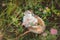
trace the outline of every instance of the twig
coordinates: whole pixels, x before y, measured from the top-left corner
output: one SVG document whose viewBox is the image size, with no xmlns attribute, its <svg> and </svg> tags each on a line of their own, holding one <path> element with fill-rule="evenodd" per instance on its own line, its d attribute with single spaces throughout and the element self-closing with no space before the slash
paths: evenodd
<svg viewBox="0 0 60 40">
<path fill-rule="evenodd" d="M 27 31 L 15 38 L 15 40 L 17 40 L 21 37 L 30 32 L 29 30 Z"/>
</svg>

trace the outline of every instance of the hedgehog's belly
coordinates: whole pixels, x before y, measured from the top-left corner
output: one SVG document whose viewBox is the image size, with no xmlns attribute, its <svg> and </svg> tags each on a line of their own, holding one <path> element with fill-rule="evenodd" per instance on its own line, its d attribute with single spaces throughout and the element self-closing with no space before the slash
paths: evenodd
<svg viewBox="0 0 60 40">
<path fill-rule="evenodd" d="M 29 32 L 30 30 L 31 32 L 39 34 L 43 32 L 45 30 L 40 26 L 36 26 L 36 28 L 31 28 L 33 27 L 29 28 Z"/>
</svg>

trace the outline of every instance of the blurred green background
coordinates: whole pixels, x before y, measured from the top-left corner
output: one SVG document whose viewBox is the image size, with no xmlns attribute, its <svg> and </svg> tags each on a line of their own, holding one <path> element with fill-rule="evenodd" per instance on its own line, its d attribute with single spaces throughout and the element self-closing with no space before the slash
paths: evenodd
<svg viewBox="0 0 60 40">
<path fill-rule="evenodd" d="M 29 33 L 18 39 L 21 40 L 60 40 L 60 0 L 0 0 L 0 39 L 3 40 L 16 40 L 13 38 L 17 38 L 16 37 L 24 32 L 24 29 L 21 24 L 22 24 L 22 19 L 24 10 L 26 10 L 30 7 L 34 10 L 34 14 L 38 15 L 40 17 L 45 21 L 46 27 L 45 33 L 46 31 L 47 35 L 48 36 L 44 36 L 32 33 Z M 53 28 L 57 30 L 58 31 L 57 35 L 51 35 L 50 33 L 50 29 Z"/>
</svg>

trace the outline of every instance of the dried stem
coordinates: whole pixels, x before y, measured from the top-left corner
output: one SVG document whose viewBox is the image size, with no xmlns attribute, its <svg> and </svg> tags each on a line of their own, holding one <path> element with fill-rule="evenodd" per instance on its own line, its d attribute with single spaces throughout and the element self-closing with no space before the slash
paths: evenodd
<svg viewBox="0 0 60 40">
<path fill-rule="evenodd" d="M 30 32 L 29 30 L 27 31 L 22 34 L 21 33 L 18 37 L 17 36 L 15 40 L 17 40 L 21 37 L 25 35 Z"/>
</svg>

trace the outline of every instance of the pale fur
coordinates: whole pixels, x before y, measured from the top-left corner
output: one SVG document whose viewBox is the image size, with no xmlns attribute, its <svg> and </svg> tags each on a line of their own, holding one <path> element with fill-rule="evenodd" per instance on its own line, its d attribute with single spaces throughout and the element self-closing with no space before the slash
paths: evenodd
<svg viewBox="0 0 60 40">
<path fill-rule="evenodd" d="M 30 24 L 34 24 L 33 25 L 37 23 L 37 19 L 34 17 L 32 12 L 28 11 L 27 10 L 24 14 L 23 21 L 24 24 L 25 22 L 24 26 L 27 27 L 33 26 Z"/>
</svg>

